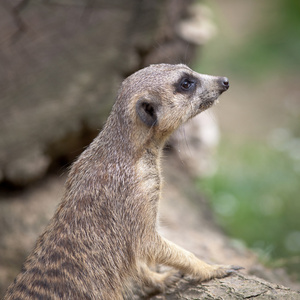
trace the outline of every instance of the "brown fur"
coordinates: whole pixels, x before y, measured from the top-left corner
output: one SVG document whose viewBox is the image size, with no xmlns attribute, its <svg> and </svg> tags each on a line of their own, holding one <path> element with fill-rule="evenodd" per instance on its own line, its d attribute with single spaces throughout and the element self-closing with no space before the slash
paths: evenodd
<svg viewBox="0 0 300 300">
<path fill-rule="evenodd" d="M 161 189 L 160 166 L 160 155 L 166 138 L 183 123 L 205 109 L 211 106 L 216 98 L 227 89 L 226 78 L 216 77 L 198 74 L 184 65 L 170 65 L 162 64 L 148 67 L 137 72 L 124 81 L 115 104 L 104 128 L 74 164 L 69 174 L 62 202 L 44 233 L 38 240 L 34 249 L 26 261 L 22 270 L 8 290 L 5 299 L 122 299 L 131 279 L 139 280 L 146 285 L 162 290 L 170 282 L 174 272 L 159 274 L 149 270 L 148 265 L 163 264 L 192 275 L 201 280 L 228 275 L 232 270 L 225 267 L 209 265 L 199 260 L 192 254 L 161 237 L 157 232 L 157 212 Z M 184 77 L 193 78 L 195 85 L 193 91 L 182 91 L 180 80 Z"/>
</svg>

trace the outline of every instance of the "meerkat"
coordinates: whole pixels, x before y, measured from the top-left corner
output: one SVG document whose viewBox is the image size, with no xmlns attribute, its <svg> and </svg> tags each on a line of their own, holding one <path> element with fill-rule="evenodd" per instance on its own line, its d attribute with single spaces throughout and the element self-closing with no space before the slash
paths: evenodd
<svg viewBox="0 0 300 300">
<path fill-rule="evenodd" d="M 158 221 L 158 205 L 161 193 L 161 181 L 160 158 L 165 141 L 179 126 L 198 114 L 212 106 L 219 96 L 230 87 L 227 77 L 216 77 L 197 73 L 185 65 L 158 64 L 141 69 L 123 81 L 116 101 L 103 129 L 90 145 L 79 157 L 72 167 L 65 185 L 65 192 L 61 203 L 45 231 L 39 238 L 34 249 L 25 262 L 21 271 L 7 291 L 5 299 L 91 299 L 116 300 L 123 299 L 131 279 L 138 280 L 143 284 L 162 291 L 173 280 L 175 271 L 191 275 L 200 281 L 227 276 L 239 268 L 234 266 L 210 265 L 200 260 L 194 255 L 162 237 L 157 231 Z M 164 273 L 156 273 L 148 267 L 157 264 L 165 265 L 175 269 Z"/>
</svg>

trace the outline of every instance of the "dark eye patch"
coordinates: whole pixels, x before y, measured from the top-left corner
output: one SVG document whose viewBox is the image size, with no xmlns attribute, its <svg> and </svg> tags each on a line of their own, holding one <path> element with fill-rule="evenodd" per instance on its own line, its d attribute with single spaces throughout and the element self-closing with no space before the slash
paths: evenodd
<svg viewBox="0 0 300 300">
<path fill-rule="evenodd" d="M 176 93 L 193 93 L 196 88 L 198 81 L 196 78 L 188 74 L 183 74 L 177 83 L 174 84 Z"/>
<path fill-rule="evenodd" d="M 185 80 L 184 78 L 180 84 L 180 88 L 184 91 L 187 91 L 191 89 L 192 89 L 195 84 L 195 82 L 190 80 L 190 79 L 185 78 Z"/>
</svg>

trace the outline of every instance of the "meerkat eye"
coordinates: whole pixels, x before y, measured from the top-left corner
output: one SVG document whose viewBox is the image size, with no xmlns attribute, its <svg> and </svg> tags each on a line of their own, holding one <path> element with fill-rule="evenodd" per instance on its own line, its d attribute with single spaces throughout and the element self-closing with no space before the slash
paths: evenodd
<svg viewBox="0 0 300 300">
<path fill-rule="evenodd" d="M 183 91 L 188 91 L 194 88 L 195 85 L 195 81 L 188 79 L 189 78 L 184 78 L 180 83 L 180 89 Z"/>
<path fill-rule="evenodd" d="M 184 72 L 177 82 L 174 83 L 174 93 L 188 93 L 193 94 L 193 93 L 196 89 L 196 88 L 200 83 L 198 79 L 190 74 Z"/>
</svg>

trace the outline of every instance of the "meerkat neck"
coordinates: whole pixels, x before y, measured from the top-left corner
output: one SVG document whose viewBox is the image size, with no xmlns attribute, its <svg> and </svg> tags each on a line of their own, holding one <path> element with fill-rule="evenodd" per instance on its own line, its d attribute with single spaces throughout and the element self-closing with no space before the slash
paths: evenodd
<svg viewBox="0 0 300 300">
<path fill-rule="evenodd" d="M 136 125 L 132 123 L 130 119 L 123 118 L 123 115 L 117 114 L 111 114 L 102 132 L 99 136 L 102 142 L 101 145 L 97 143 L 100 147 L 105 148 L 109 150 L 113 146 L 115 152 L 111 153 L 122 157 L 128 159 L 132 158 L 135 162 L 137 160 L 146 153 L 151 153 L 151 156 L 156 160 L 160 158 L 165 142 L 165 140 L 160 138 L 159 140 L 155 138 L 155 128 L 149 128 L 144 131 L 138 131 L 134 128 Z M 120 147 L 116 147 L 116 145 L 120 145 Z M 121 141 L 117 144 L 116 141 Z"/>
</svg>

